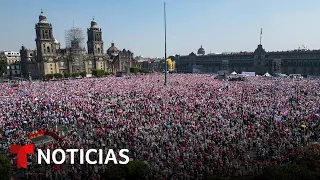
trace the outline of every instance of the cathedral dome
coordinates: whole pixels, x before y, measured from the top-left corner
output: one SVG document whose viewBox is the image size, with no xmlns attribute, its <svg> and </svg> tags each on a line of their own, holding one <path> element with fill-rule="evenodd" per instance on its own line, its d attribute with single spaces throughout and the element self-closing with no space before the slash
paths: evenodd
<svg viewBox="0 0 320 180">
<path fill-rule="evenodd" d="M 97 28 L 97 23 L 93 17 L 93 20 L 91 22 L 91 28 Z"/>
<path fill-rule="evenodd" d="M 118 54 L 119 52 L 119 50 L 115 47 L 114 43 L 111 43 L 111 48 L 110 46 L 107 50 L 107 54 L 110 54 L 108 55 L 113 54 Z"/>
<path fill-rule="evenodd" d="M 41 14 L 39 16 L 39 23 L 47 23 L 47 18 L 41 9 Z"/>
<path fill-rule="evenodd" d="M 201 46 L 198 50 L 197 54 L 200 55 L 204 55 L 205 53 L 205 51 L 203 47 L 202 48 L 202 44 Z"/>
</svg>

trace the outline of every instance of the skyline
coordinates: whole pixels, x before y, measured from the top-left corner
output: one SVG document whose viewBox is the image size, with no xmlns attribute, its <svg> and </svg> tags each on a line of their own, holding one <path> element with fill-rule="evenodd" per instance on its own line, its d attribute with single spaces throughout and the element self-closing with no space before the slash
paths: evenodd
<svg viewBox="0 0 320 180">
<path fill-rule="evenodd" d="M 224 1 L 200 0 L 196 2 L 191 0 L 166 0 L 167 20 L 167 55 L 176 54 L 187 55 L 192 52 L 196 52 L 202 44 L 207 53 L 254 51 L 259 43 L 260 39 L 260 29 L 263 28 L 262 44 L 266 51 L 281 51 L 297 49 L 303 45 L 310 49 L 320 49 L 320 39 L 317 35 L 320 30 L 320 25 L 313 20 L 320 16 L 317 8 L 320 4 L 318 0 L 307 0 L 303 2 L 290 0 L 275 1 L 271 0 L 266 4 L 262 1 L 244 0 L 240 1 L 234 0 Z M 108 49 L 113 40 L 117 48 L 131 50 L 137 56 L 142 55 L 146 57 L 164 57 L 164 27 L 163 0 L 137 0 L 133 2 L 128 0 L 116 1 L 108 0 L 104 1 L 100 0 L 93 1 L 95 4 L 82 0 L 77 0 L 60 1 L 42 3 L 44 2 L 37 0 L 29 2 L 14 0 L 1 0 L 2 7 L 8 7 L 0 12 L 0 19 L 3 25 L 0 37 L 0 50 L 8 50 L 19 51 L 22 44 L 29 49 L 35 49 L 35 31 L 34 26 L 38 21 L 38 17 L 42 9 L 48 20 L 52 24 L 54 37 L 61 43 L 61 47 L 65 48 L 64 31 L 74 26 L 82 29 L 87 41 L 86 30 L 89 26 L 93 16 L 103 32 L 104 52 Z"/>
</svg>

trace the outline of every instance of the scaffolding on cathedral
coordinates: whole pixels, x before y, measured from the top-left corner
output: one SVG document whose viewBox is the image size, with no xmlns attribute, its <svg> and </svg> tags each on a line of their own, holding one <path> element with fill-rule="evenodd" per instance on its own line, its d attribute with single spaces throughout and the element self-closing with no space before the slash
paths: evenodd
<svg viewBox="0 0 320 180">
<path fill-rule="evenodd" d="M 69 49 L 70 49 L 70 54 L 69 59 L 71 64 L 68 66 L 70 67 L 69 71 L 73 73 L 76 72 L 81 72 L 85 71 L 85 67 L 83 53 L 85 50 L 83 43 L 84 43 L 84 37 L 82 29 L 73 27 L 72 29 L 66 30 L 65 35 L 66 48 Z"/>
<path fill-rule="evenodd" d="M 65 38 L 66 48 L 70 48 L 72 44 L 73 39 L 74 40 L 77 40 L 79 42 L 80 48 L 84 48 L 84 34 L 81 28 L 77 28 L 73 27 L 65 31 Z"/>
</svg>

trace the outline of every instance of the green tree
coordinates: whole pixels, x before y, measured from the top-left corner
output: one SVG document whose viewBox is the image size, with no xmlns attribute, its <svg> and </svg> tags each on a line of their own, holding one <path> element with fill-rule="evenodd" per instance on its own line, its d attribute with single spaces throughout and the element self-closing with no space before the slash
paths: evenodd
<svg viewBox="0 0 320 180">
<path fill-rule="evenodd" d="M 58 79 L 61 78 L 62 78 L 62 74 L 60 73 L 55 73 L 53 76 Z"/>
<path fill-rule="evenodd" d="M 80 76 L 80 73 L 76 72 L 72 73 L 71 76 L 75 78 L 76 77 Z"/>
<path fill-rule="evenodd" d="M 80 72 L 80 74 L 82 77 L 86 77 L 86 73 L 87 74 L 84 70 L 83 72 Z"/>
<path fill-rule="evenodd" d="M 140 68 L 138 67 L 130 67 L 130 73 L 136 73 L 140 72 Z"/>
<path fill-rule="evenodd" d="M 108 164 L 106 172 L 103 175 L 105 179 L 116 180 L 144 180 L 148 179 L 148 176 L 150 171 L 148 165 L 141 161 L 130 161 L 129 163 L 125 165 L 121 165 L 117 164 L 118 165 L 112 164 Z"/>
<path fill-rule="evenodd" d="M 296 164 L 288 164 L 284 165 L 275 165 L 267 167 L 263 170 L 263 174 L 261 175 L 259 179 L 264 180 L 279 180 L 298 179 L 310 180 L 319 179 L 320 177 L 317 173 L 316 173 Z"/>
<path fill-rule="evenodd" d="M 119 180 L 127 178 L 126 177 L 126 168 L 125 166 L 127 165 L 119 165 L 109 164 L 108 167 L 103 176 L 104 176 L 105 179 L 115 180 Z"/>
<path fill-rule="evenodd" d="M 92 71 L 92 75 L 96 77 L 102 77 L 105 73 L 105 71 L 101 69 L 93 69 Z"/>
<path fill-rule="evenodd" d="M 0 77 L 3 76 L 4 73 L 7 72 L 7 61 L 5 61 L 1 60 L 0 63 Z"/>
<path fill-rule="evenodd" d="M 64 73 L 64 78 L 69 78 L 70 76 L 70 74 L 66 73 Z"/>
<path fill-rule="evenodd" d="M 150 171 L 148 165 L 146 164 L 142 161 L 130 161 L 126 166 L 126 179 L 129 180 L 144 180 L 148 179 L 148 176 Z"/>
<path fill-rule="evenodd" d="M 109 76 L 107 75 L 112 75 L 114 73 L 110 72 L 105 72 L 104 75 Z"/>
<path fill-rule="evenodd" d="M 142 68 L 138 71 L 141 73 L 150 73 L 150 71 L 148 69 Z"/>
<path fill-rule="evenodd" d="M 53 74 L 46 74 L 45 77 L 46 80 L 52 79 L 54 76 Z"/>
<path fill-rule="evenodd" d="M 10 180 L 12 175 L 12 168 L 9 158 L 2 154 L 0 154 L 0 171 L 1 177 L 0 179 L 6 180 Z"/>
</svg>

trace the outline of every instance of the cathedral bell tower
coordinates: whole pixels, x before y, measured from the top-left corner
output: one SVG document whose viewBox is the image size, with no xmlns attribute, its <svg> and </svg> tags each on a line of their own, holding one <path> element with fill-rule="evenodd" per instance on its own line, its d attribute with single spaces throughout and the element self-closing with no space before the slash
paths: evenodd
<svg viewBox="0 0 320 180">
<path fill-rule="evenodd" d="M 48 20 L 41 9 L 41 13 L 39 16 L 39 22 L 35 25 L 36 35 L 36 40 L 35 38 L 36 44 L 38 59 L 38 61 L 44 61 L 44 57 L 47 56 L 51 56 L 55 54 L 56 52 L 55 43 L 55 39 L 53 36 L 52 25 L 46 21 Z"/>
<path fill-rule="evenodd" d="M 100 28 L 98 28 L 97 23 L 94 18 L 93 19 L 91 22 L 91 27 L 87 29 L 87 33 L 88 37 L 87 46 L 88 52 L 89 54 L 93 54 L 94 56 L 98 55 L 102 55 L 104 51 L 103 50 L 102 32 Z"/>
</svg>

